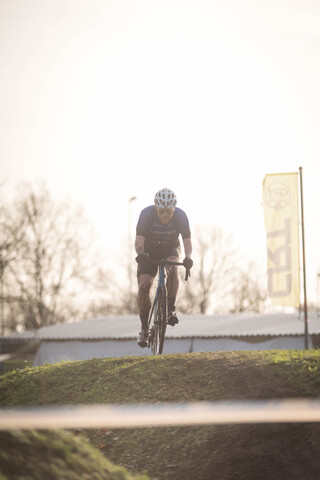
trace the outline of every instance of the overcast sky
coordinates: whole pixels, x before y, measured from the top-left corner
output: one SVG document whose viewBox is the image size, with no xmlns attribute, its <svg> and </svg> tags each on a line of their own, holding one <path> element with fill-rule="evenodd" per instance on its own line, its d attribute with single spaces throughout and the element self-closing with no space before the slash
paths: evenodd
<svg viewBox="0 0 320 480">
<path fill-rule="evenodd" d="M 262 183 L 265 174 L 297 171 L 302 165 L 304 176 L 307 274 L 310 294 L 315 299 L 317 292 L 317 275 L 320 270 L 319 186 L 320 76 L 320 2 L 308 0 L 267 1 L 255 0 L 159 0 L 0 0 L 0 182 L 8 189 L 23 180 L 33 182 L 44 178 L 54 196 L 61 197 L 67 195 L 83 205 L 106 245 L 116 250 L 128 233 L 128 200 L 133 196 L 138 197 L 131 205 L 133 231 L 140 210 L 153 202 L 155 191 L 167 186 L 176 192 L 179 206 L 188 213 L 192 228 L 203 222 L 220 226 L 235 237 L 258 262 L 264 258 L 266 248 L 262 204 Z"/>
</svg>

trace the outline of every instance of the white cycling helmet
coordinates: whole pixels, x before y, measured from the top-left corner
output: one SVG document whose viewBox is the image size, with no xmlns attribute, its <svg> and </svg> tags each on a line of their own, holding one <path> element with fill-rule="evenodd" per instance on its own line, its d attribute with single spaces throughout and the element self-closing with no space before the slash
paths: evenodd
<svg viewBox="0 0 320 480">
<path fill-rule="evenodd" d="M 173 191 L 167 188 L 163 188 L 165 189 L 160 190 L 156 193 L 154 201 L 156 206 L 156 207 L 164 209 L 172 209 L 176 206 L 177 202 L 176 196 L 175 195 Z"/>
</svg>

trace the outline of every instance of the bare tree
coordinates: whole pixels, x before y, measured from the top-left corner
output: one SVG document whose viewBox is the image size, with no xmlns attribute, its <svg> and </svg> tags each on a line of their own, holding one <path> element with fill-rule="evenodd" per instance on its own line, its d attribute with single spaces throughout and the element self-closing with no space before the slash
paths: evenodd
<svg viewBox="0 0 320 480">
<path fill-rule="evenodd" d="M 7 281 L 8 267 L 16 260 L 17 250 L 20 246 L 23 240 L 23 232 L 24 218 L 18 223 L 14 218 L 13 213 L 8 206 L 6 206 L 2 199 L 0 206 L 0 266 L 1 310 L 1 335 L 3 336 L 5 332 L 6 301 L 8 301 L 7 286 Z"/>
<path fill-rule="evenodd" d="M 253 262 L 249 262 L 246 268 L 242 268 L 238 269 L 237 274 L 233 282 L 233 286 L 230 293 L 230 301 L 232 305 L 230 309 L 230 313 L 251 312 L 260 313 L 264 311 L 267 298 L 267 287 L 262 285 L 262 274 L 259 273 L 257 265 Z"/>
<path fill-rule="evenodd" d="M 218 227 L 199 226 L 194 230 L 198 233 L 193 237 L 194 251 L 194 266 L 191 272 L 191 279 L 187 282 L 181 282 L 181 287 L 179 291 L 179 309 L 184 313 L 207 313 L 209 307 L 212 309 L 220 303 L 230 288 L 231 280 L 234 274 L 234 270 L 236 262 L 237 253 L 232 236 L 226 234 Z"/>
<path fill-rule="evenodd" d="M 96 314 L 103 315 L 114 314 L 112 315 L 137 314 L 138 312 L 136 302 L 137 283 L 136 276 L 137 265 L 135 261 L 134 249 L 132 244 L 128 243 L 128 239 L 124 238 L 121 244 L 121 253 L 115 256 L 115 267 L 113 273 L 113 280 L 107 289 L 109 294 L 111 292 L 112 304 L 105 302 L 103 297 L 100 302 L 95 302 Z M 100 283 L 102 290 L 108 281 L 106 278 L 101 277 L 101 283 Z"/>
<path fill-rule="evenodd" d="M 134 308 L 133 299 L 130 294 L 130 290 L 129 281 L 126 281 L 127 266 L 118 261 L 117 264 L 117 269 L 115 268 L 112 274 L 105 269 L 99 269 L 97 273 L 96 280 L 95 296 L 94 297 L 88 306 L 86 313 L 86 317 L 98 317 L 112 315 L 119 315 L 136 313 Z M 118 273 L 121 278 L 116 278 Z"/>
<path fill-rule="evenodd" d="M 236 245 L 234 238 L 230 235 L 224 233 L 220 228 L 213 225 L 208 227 L 197 226 L 193 240 L 194 246 L 194 266 L 191 271 L 191 279 L 187 282 L 183 282 L 183 272 L 180 272 L 181 277 L 178 301 L 179 309 L 182 313 L 198 313 L 205 314 L 209 311 L 219 313 L 250 311 L 258 312 L 263 311 L 267 297 L 265 289 L 262 285 L 262 276 L 253 262 L 245 259 L 244 255 Z"/>
<path fill-rule="evenodd" d="M 6 273 L 7 309 L 15 313 L 15 323 L 11 326 L 16 329 L 17 317 L 24 328 L 38 328 L 42 326 L 77 318 L 85 311 L 90 300 L 90 295 L 95 291 L 99 264 L 99 254 L 96 249 L 93 229 L 87 220 L 82 209 L 67 202 L 55 202 L 50 195 L 44 184 L 37 187 L 25 186 L 14 202 L 11 214 L 15 228 L 11 227 L 11 237 L 10 241 L 14 246 L 14 257 L 7 267 Z M 8 216 L 5 220 L 6 227 L 10 225 Z M 8 318 L 13 317 L 9 313 Z"/>
</svg>

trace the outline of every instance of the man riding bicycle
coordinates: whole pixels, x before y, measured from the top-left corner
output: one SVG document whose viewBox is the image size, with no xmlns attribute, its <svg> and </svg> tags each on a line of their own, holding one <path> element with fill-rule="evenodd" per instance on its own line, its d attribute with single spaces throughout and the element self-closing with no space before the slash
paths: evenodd
<svg viewBox="0 0 320 480">
<path fill-rule="evenodd" d="M 151 306 L 150 290 L 157 272 L 157 264 L 148 261 L 165 259 L 178 263 L 181 250 L 179 236 L 181 235 L 183 241 L 185 256 L 183 263 L 186 269 L 191 269 L 193 262 L 191 258 L 192 250 L 191 233 L 187 216 L 184 211 L 176 207 L 177 201 L 175 194 L 167 187 L 155 193 L 154 205 L 146 207 L 140 214 L 136 229 L 135 247 L 137 255 L 136 260 L 138 264 L 137 272 L 138 284 L 137 304 L 141 323 L 141 329 L 138 339 L 138 345 L 143 348 L 147 346 L 148 332 L 148 319 Z M 178 318 L 175 312 L 175 303 L 179 285 L 178 266 L 166 267 L 167 273 L 168 299 L 168 324 L 173 326 L 179 322 Z"/>
</svg>

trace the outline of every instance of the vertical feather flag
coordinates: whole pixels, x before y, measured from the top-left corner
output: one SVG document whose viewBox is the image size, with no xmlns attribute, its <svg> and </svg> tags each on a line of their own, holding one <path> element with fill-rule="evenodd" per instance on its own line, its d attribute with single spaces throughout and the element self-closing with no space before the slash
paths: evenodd
<svg viewBox="0 0 320 480">
<path fill-rule="evenodd" d="M 286 173 L 284 174 L 269 174 L 265 176 L 263 183 L 264 211 L 264 216 L 267 239 L 267 254 L 268 292 L 271 300 L 274 305 L 278 305 L 300 307 L 300 271 L 299 224 L 298 187 L 298 173 Z"/>
</svg>

